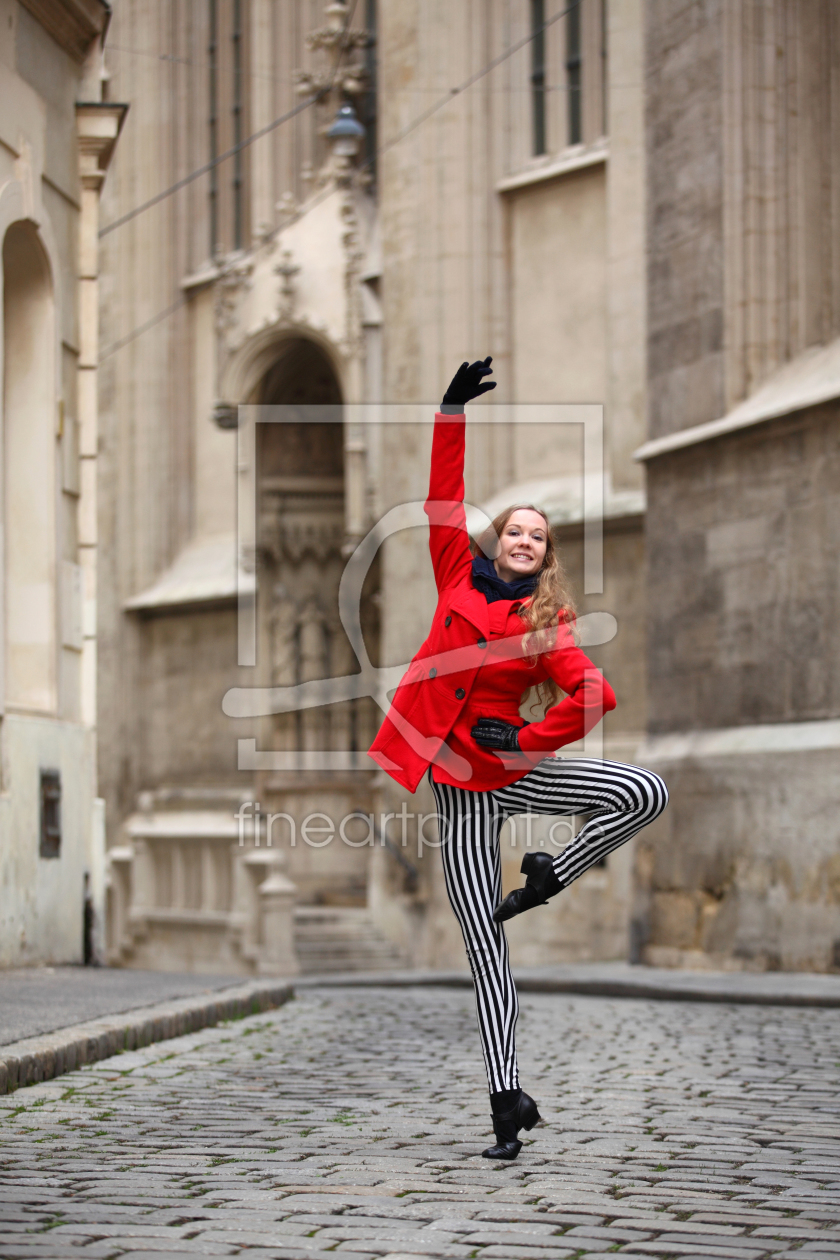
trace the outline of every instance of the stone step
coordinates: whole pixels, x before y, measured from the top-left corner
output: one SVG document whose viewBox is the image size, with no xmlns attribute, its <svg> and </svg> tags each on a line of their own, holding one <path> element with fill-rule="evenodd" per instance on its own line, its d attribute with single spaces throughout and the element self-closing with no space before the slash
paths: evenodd
<svg viewBox="0 0 840 1260">
<path fill-rule="evenodd" d="M 326 907 L 298 906 L 295 911 L 295 945 L 301 972 L 310 973 L 345 971 L 378 971 L 404 969 L 408 963 L 397 947 L 378 930 L 365 909 L 354 907 Z"/>
</svg>

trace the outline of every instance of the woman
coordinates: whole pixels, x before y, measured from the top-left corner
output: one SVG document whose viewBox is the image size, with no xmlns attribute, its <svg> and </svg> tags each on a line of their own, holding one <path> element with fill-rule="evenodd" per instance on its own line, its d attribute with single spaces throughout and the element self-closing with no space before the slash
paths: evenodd
<svg viewBox="0 0 840 1260">
<path fill-rule="evenodd" d="M 427 770 L 437 803 L 446 888 L 462 930 L 475 985 L 479 1027 L 488 1078 L 496 1144 L 482 1153 L 490 1159 L 514 1159 L 520 1151 L 519 1130 L 530 1130 L 540 1119 L 535 1101 L 520 1089 L 514 1037 L 518 1008 L 502 923 L 545 902 L 659 815 L 669 799 L 662 779 L 643 768 L 592 759 L 557 759 L 552 752 L 583 737 L 616 702 L 611 687 L 575 643 L 573 608 L 545 514 L 532 506 L 514 506 L 501 513 L 481 540 L 484 554 L 473 554 L 466 529 L 464 498 L 465 403 L 493 388 L 489 358 L 458 369 L 435 420 L 429 497 L 430 547 L 439 598 L 429 637 L 411 663 L 369 754 L 412 793 Z M 526 853 L 520 868 L 527 882 L 501 900 L 500 829 L 509 816 L 525 813 L 590 816 L 581 831 L 557 857 L 538 851 Z M 534 689 L 545 708 L 543 719 L 524 723 L 519 712 L 525 694 Z"/>
</svg>

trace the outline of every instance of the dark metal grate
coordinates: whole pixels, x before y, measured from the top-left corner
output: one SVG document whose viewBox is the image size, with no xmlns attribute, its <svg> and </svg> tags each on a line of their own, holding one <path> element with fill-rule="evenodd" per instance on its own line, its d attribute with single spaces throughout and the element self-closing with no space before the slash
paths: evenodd
<svg viewBox="0 0 840 1260">
<path fill-rule="evenodd" d="M 52 770 L 41 770 L 40 775 L 40 842 L 39 853 L 42 858 L 56 858 L 60 857 L 61 837 L 61 781 L 59 772 Z"/>
</svg>

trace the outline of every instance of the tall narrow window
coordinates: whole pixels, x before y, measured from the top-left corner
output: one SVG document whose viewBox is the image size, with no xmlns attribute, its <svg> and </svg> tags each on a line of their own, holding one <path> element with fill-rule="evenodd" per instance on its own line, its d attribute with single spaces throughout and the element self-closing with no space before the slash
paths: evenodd
<svg viewBox="0 0 840 1260">
<path fill-rule="evenodd" d="M 243 146 L 249 130 L 249 94 L 246 87 L 249 56 L 249 0 L 208 0 L 208 97 L 209 119 L 208 133 L 211 167 L 209 189 L 209 224 L 211 257 L 246 248 L 249 243 L 249 149 Z"/>
<path fill-rule="evenodd" d="M 545 69 L 545 9 L 544 0 L 531 0 L 531 79 L 533 155 L 544 154 L 547 150 L 546 142 Z"/>
<path fill-rule="evenodd" d="M 600 26 L 601 44 L 600 50 L 601 58 L 601 134 L 606 135 L 608 131 L 608 79 L 607 75 L 608 63 L 607 22 L 607 0 L 601 0 Z"/>
<path fill-rule="evenodd" d="M 218 154 L 218 87 L 217 54 L 218 49 L 217 34 L 217 0 L 209 0 L 209 31 L 208 54 L 209 76 L 209 117 L 208 121 L 210 162 L 214 164 Z M 218 222 L 218 168 L 212 164 L 209 174 L 209 227 L 210 233 L 209 250 L 211 259 L 215 256 L 219 245 Z"/>
<path fill-rule="evenodd" d="M 233 124 L 233 147 L 240 145 L 243 139 L 242 132 L 242 25 L 241 0 L 233 0 L 232 60 L 233 82 L 232 120 Z M 236 150 L 234 157 L 233 188 L 233 233 L 234 249 L 238 250 L 243 247 L 243 158 L 241 150 Z"/>
<path fill-rule="evenodd" d="M 582 140 L 581 58 L 581 26 L 580 3 L 569 11 L 566 22 L 566 71 L 568 110 L 568 145 L 580 144 Z"/>
<path fill-rule="evenodd" d="M 359 118 L 365 128 L 365 168 L 371 177 L 371 187 L 375 189 L 376 179 L 377 123 L 377 5 L 376 0 L 366 0 L 365 9 L 365 27 L 368 37 L 365 49 L 364 63 L 367 74 L 367 82 L 366 89 L 359 103 Z"/>
</svg>

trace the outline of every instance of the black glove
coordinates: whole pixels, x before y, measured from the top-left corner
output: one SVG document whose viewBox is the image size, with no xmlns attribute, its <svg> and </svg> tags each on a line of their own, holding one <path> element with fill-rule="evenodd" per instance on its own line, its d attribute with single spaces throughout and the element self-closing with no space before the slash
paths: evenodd
<svg viewBox="0 0 840 1260">
<path fill-rule="evenodd" d="M 502 719 L 492 718 L 480 718 L 472 729 L 471 734 L 474 740 L 481 746 L 504 751 L 521 751 L 519 744 L 519 732 L 522 728 L 512 724 Z M 530 723 L 525 722 L 522 726 L 526 726 Z"/>
<path fill-rule="evenodd" d="M 482 378 L 492 373 L 491 363 L 493 358 L 489 356 L 483 361 L 476 361 L 471 364 L 464 362 L 458 369 L 443 398 L 442 407 L 452 410 L 462 408 L 469 401 L 495 388 L 496 382 L 482 382 Z"/>
</svg>

